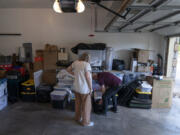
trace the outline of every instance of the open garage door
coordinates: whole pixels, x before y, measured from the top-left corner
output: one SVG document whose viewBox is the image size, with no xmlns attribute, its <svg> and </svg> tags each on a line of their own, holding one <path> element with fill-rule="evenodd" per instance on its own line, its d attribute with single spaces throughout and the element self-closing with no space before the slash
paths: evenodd
<svg viewBox="0 0 180 135">
<path fill-rule="evenodd" d="M 174 95 L 175 96 L 176 96 L 180 97 L 180 37 L 173 37 L 169 39 L 168 53 L 167 58 L 167 65 L 166 76 L 169 77 L 173 77 L 175 80 Z"/>
</svg>

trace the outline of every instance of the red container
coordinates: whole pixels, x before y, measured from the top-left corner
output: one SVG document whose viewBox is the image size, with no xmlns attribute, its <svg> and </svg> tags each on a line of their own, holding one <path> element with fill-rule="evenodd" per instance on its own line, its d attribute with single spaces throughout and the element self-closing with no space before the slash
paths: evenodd
<svg viewBox="0 0 180 135">
<path fill-rule="evenodd" d="M 6 64 L 4 65 L 0 65 L 0 68 L 5 69 L 7 71 L 12 70 L 12 64 Z"/>
<path fill-rule="evenodd" d="M 43 61 L 43 57 L 35 57 L 34 60 L 36 62 Z"/>
</svg>

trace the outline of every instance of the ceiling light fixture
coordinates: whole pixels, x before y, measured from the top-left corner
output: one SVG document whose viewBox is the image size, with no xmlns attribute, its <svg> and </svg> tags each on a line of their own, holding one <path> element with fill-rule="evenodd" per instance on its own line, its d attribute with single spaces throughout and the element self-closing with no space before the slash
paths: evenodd
<svg viewBox="0 0 180 135">
<path fill-rule="evenodd" d="M 83 4 L 82 0 L 78 0 L 77 6 L 76 9 L 78 13 L 80 13 L 84 12 L 85 8 L 84 4 Z"/>
<path fill-rule="evenodd" d="M 59 0 L 55 0 L 54 5 L 53 3 L 53 8 L 56 13 L 62 13 L 63 12 L 61 8 L 61 6 Z"/>
</svg>

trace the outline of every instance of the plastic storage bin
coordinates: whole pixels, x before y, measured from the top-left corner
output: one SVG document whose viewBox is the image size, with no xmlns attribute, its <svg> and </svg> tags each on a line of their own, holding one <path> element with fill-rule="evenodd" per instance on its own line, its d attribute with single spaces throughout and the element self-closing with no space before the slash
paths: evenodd
<svg viewBox="0 0 180 135">
<path fill-rule="evenodd" d="M 0 97 L 5 96 L 3 95 L 7 94 L 7 79 L 1 79 L 0 82 Z"/>
<path fill-rule="evenodd" d="M 7 99 L 7 95 L 3 95 L 5 96 L 0 97 L 0 110 L 2 110 L 6 107 L 8 103 Z"/>
<path fill-rule="evenodd" d="M 29 80 L 23 83 L 21 83 L 21 88 L 22 86 L 21 91 L 26 92 L 35 92 L 34 80 Z"/>
<path fill-rule="evenodd" d="M 48 85 L 40 85 L 40 86 L 36 88 L 37 101 L 40 102 L 50 102 L 50 92 L 52 91 L 52 87 Z"/>
<path fill-rule="evenodd" d="M 32 102 L 36 101 L 36 93 L 34 92 L 22 92 L 20 93 L 21 97 L 21 100 L 25 102 Z"/>
<path fill-rule="evenodd" d="M 20 72 L 13 70 L 12 71 L 8 71 L 7 73 L 7 77 L 8 81 L 7 79 L 8 94 L 8 100 L 13 103 L 17 102 L 19 97 L 20 91 L 20 85 L 23 79 L 20 73 Z"/>
<path fill-rule="evenodd" d="M 74 81 L 69 79 L 58 79 L 58 82 L 61 83 L 68 84 L 72 85 Z"/>
<path fill-rule="evenodd" d="M 67 99 L 67 92 L 65 91 L 55 91 L 51 92 L 51 100 L 53 108 L 60 109 L 64 109 L 66 107 Z"/>
</svg>

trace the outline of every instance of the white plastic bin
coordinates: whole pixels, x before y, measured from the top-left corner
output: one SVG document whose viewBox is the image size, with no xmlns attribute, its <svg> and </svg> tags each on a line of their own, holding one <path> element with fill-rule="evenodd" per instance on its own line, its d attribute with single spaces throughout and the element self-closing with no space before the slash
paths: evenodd
<svg viewBox="0 0 180 135">
<path fill-rule="evenodd" d="M 0 97 L 0 111 L 4 109 L 7 105 L 8 104 L 7 95 L 3 95 L 5 96 Z"/>
</svg>

